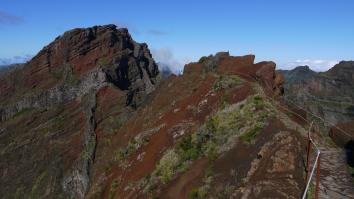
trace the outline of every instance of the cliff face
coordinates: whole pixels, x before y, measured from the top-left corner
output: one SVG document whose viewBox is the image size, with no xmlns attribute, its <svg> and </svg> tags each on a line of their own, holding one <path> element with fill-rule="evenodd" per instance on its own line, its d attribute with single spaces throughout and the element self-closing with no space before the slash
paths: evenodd
<svg viewBox="0 0 354 199">
<path fill-rule="evenodd" d="M 0 136 L 1 160 L 0 167 L 2 172 L 0 193 L 6 198 L 10 198 L 16 194 L 25 194 L 35 198 L 41 197 L 50 198 L 83 198 L 89 186 L 89 174 L 95 155 L 95 150 L 97 143 L 97 136 L 95 132 L 97 120 L 95 116 L 97 103 L 96 97 L 102 89 L 110 89 L 112 93 L 120 93 L 111 100 L 118 102 L 106 102 L 116 106 L 118 111 L 132 112 L 147 95 L 155 89 L 158 76 L 158 69 L 146 45 L 134 42 L 126 29 L 118 29 L 113 25 L 108 25 L 82 29 L 75 29 L 65 33 L 43 49 L 31 60 L 21 68 L 11 71 L 0 79 Z"/>
<path fill-rule="evenodd" d="M 183 76 L 170 75 L 160 82 L 160 74 L 146 44 L 135 43 L 126 29 L 118 29 L 110 25 L 68 31 L 44 48 L 31 60 L 22 67 L 12 71 L 0 79 L 0 193 L 3 198 L 182 198 L 219 198 L 224 197 L 247 198 L 278 197 L 288 196 L 296 199 L 302 194 L 305 177 L 303 162 L 305 129 L 277 107 L 276 101 L 283 93 L 284 77 L 276 72 L 274 62 L 254 63 L 255 55 L 231 56 L 225 51 L 201 59 L 185 66 Z"/>
<path fill-rule="evenodd" d="M 305 68 L 298 68 L 288 72 L 290 81 L 286 86 L 286 90 L 285 95 L 286 99 L 290 100 L 324 118 L 328 121 L 334 124 L 341 122 L 348 122 L 354 119 L 354 61 L 342 61 L 326 72 L 316 73 L 307 69 L 303 70 Z M 291 82 L 292 78 L 300 81 Z M 299 73 L 298 71 L 304 71 Z"/>
<path fill-rule="evenodd" d="M 280 70 L 276 71 L 284 75 L 284 77 L 286 80 L 284 85 L 285 89 L 286 90 L 294 84 L 298 83 L 302 81 L 310 78 L 316 74 L 317 73 L 313 71 L 308 67 L 310 66 L 299 66 L 292 70 Z"/>
<path fill-rule="evenodd" d="M 126 104 L 131 104 L 135 105 L 141 93 L 149 93 L 153 90 L 156 79 L 158 73 L 158 69 L 151 56 L 146 44 L 139 44 L 133 41 L 126 29 L 118 29 L 112 24 L 107 26 L 99 26 L 87 29 L 75 29 L 65 33 L 43 49 L 31 60 L 26 65 L 22 70 L 15 71 L 6 77 L 0 80 L 1 85 L 0 90 L 2 94 L 0 98 L 2 106 L 0 109 L 0 121 L 5 121 L 22 110 L 32 108 L 46 108 L 57 104 L 69 102 L 78 97 L 82 97 L 91 90 L 96 90 L 108 84 L 112 84 L 118 87 L 119 89 L 128 91 L 129 98 Z"/>
</svg>

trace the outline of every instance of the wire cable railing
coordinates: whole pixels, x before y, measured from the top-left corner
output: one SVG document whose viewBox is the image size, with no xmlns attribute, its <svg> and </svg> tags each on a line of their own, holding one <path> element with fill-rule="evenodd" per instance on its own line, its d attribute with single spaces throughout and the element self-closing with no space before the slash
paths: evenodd
<svg viewBox="0 0 354 199">
<path fill-rule="evenodd" d="M 265 95 L 264 96 L 272 102 L 272 103 L 286 111 L 287 111 L 300 118 L 306 123 L 310 125 L 308 131 L 308 141 L 307 154 L 306 173 L 307 171 L 306 180 L 306 185 L 301 199 L 305 199 L 308 195 L 309 189 L 314 176 L 316 170 L 316 182 L 315 195 L 315 199 L 318 199 L 319 194 L 320 180 L 320 168 L 321 156 L 322 152 L 319 147 L 319 146 L 314 140 L 311 135 L 311 133 L 314 121 L 310 121 L 294 111 L 289 108 L 285 106 L 281 106 L 279 103 L 275 102 L 274 98 L 268 96 L 261 86 L 262 91 Z M 305 111 L 308 115 L 312 116 L 318 119 L 325 125 L 331 126 L 331 127 L 336 129 L 347 136 L 351 139 L 354 139 L 352 135 L 340 128 L 336 125 L 332 123 L 304 108 L 298 105 L 293 101 L 286 98 L 282 98 L 286 103 L 291 105 L 297 108 L 297 109 Z M 260 82 L 258 78 L 244 73 L 238 72 L 235 74 L 245 77 L 248 79 L 250 78 L 261 84 L 265 85 L 266 89 L 273 91 L 272 87 L 268 85 L 267 81 Z M 316 151 L 316 155 L 311 171 L 309 176 L 308 174 L 310 165 L 310 161 L 311 151 L 312 145 Z"/>
</svg>

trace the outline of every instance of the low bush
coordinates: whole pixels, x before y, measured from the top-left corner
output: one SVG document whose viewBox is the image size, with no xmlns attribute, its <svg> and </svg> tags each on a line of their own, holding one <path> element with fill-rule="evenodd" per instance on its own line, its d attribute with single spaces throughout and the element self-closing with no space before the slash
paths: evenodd
<svg viewBox="0 0 354 199">
<path fill-rule="evenodd" d="M 180 158 L 178 154 L 172 149 L 170 150 L 168 150 L 160 160 L 157 166 L 156 165 L 156 170 L 155 170 L 153 175 L 159 176 L 163 183 L 166 184 L 171 180 L 175 173 L 178 167 L 181 163 L 180 162 Z"/>
<path fill-rule="evenodd" d="M 149 190 L 157 184 L 159 179 L 163 184 L 167 184 L 177 173 L 184 170 L 192 160 L 198 159 L 202 157 L 206 157 L 211 161 L 215 160 L 223 151 L 228 151 L 235 143 L 235 141 L 239 136 L 242 141 L 249 143 L 254 143 L 257 135 L 265 125 L 267 119 L 272 115 L 273 110 L 270 104 L 264 102 L 260 96 L 253 96 L 255 97 L 250 97 L 241 103 L 226 106 L 223 110 L 219 110 L 214 116 L 208 119 L 205 125 L 201 127 L 198 131 L 190 135 L 187 135 L 177 141 L 175 147 L 166 151 L 153 172 L 142 184 L 145 190 Z M 206 185 L 192 191 L 189 198 L 203 198 L 207 193 L 209 181 L 213 178 L 209 176 L 208 181 L 206 181 Z"/>
<path fill-rule="evenodd" d="M 118 180 L 114 180 L 111 185 L 110 191 L 109 194 L 109 199 L 113 199 L 114 198 L 116 194 L 116 190 L 118 186 L 119 185 Z"/>
<path fill-rule="evenodd" d="M 221 75 L 218 80 L 214 83 L 213 88 L 213 90 L 225 89 L 230 88 L 241 85 L 243 81 L 242 80 L 239 76 L 235 75 Z"/>
<path fill-rule="evenodd" d="M 125 159 L 130 155 L 136 152 L 142 145 L 147 144 L 149 140 L 148 137 L 144 136 L 136 136 L 130 141 L 126 147 L 122 149 L 122 148 L 115 151 L 113 157 L 112 161 L 114 162 L 121 161 Z"/>
<path fill-rule="evenodd" d="M 250 130 L 240 136 L 240 139 L 245 142 L 249 144 L 253 144 L 257 135 L 261 130 L 263 127 L 263 125 L 259 123 L 256 123 Z"/>
</svg>

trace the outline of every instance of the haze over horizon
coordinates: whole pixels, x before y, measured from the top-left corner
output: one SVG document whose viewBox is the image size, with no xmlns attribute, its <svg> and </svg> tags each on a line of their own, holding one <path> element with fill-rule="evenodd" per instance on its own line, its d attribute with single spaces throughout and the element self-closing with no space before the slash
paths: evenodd
<svg viewBox="0 0 354 199">
<path fill-rule="evenodd" d="M 301 65 L 309 65 L 313 70 L 322 71 L 326 70 L 341 60 L 353 60 L 354 44 L 352 37 L 354 33 L 354 2 L 347 0 L 334 1 L 322 0 L 287 2 L 276 0 L 265 1 L 257 0 L 248 2 L 238 1 L 219 1 L 213 4 L 206 1 L 184 1 L 174 2 L 158 1 L 150 2 L 102 1 L 98 3 L 89 3 L 80 0 L 73 2 L 66 0 L 54 3 L 40 0 L 35 1 L 5 0 L 0 3 L 0 41 L 2 48 L 0 48 L 0 65 L 24 61 L 28 59 L 64 32 L 77 27 L 88 27 L 113 23 L 120 27 L 127 27 L 135 40 L 139 42 L 146 42 L 150 48 L 156 61 L 172 66 L 175 73 L 180 71 L 185 63 L 198 60 L 202 56 L 208 55 L 220 51 L 229 51 L 233 55 L 256 54 L 256 61 L 269 60 L 275 61 L 278 67 L 286 69 Z"/>
</svg>

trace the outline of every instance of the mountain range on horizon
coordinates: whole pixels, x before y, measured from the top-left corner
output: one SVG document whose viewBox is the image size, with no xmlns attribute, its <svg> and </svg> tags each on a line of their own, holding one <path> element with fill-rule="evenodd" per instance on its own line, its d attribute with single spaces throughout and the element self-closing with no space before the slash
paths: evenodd
<svg viewBox="0 0 354 199">
<path fill-rule="evenodd" d="M 342 61 L 324 73 L 312 71 L 309 66 L 300 66 L 290 70 L 277 70 L 275 62 L 269 61 L 255 62 L 255 55 L 234 56 L 227 52 L 220 52 L 202 57 L 197 61 L 186 64 L 181 74 L 174 75 L 167 65 L 155 61 L 147 44 L 135 42 L 127 28 L 119 28 L 115 25 L 110 24 L 83 28 L 77 28 L 67 31 L 46 46 L 26 63 L 0 68 L 0 198 L 73 198 L 77 199 L 164 198 L 300 198 L 305 194 L 310 198 L 315 192 L 316 180 L 308 181 L 310 171 L 316 160 L 315 150 L 322 150 L 318 192 L 320 198 L 354 198 L 353 178 L 354 174 L 354 61 Z M 309 132 L 313 133 L 313 153 L 307 153 Z M 311 188 L 307 191 L 307 181 Z"/>
</svg>

